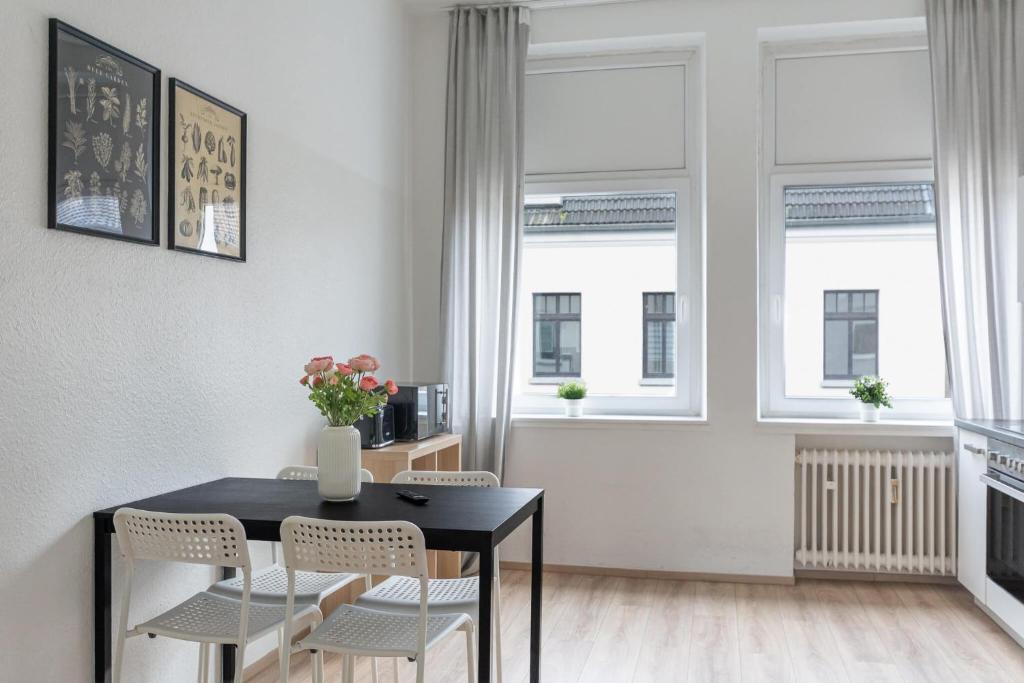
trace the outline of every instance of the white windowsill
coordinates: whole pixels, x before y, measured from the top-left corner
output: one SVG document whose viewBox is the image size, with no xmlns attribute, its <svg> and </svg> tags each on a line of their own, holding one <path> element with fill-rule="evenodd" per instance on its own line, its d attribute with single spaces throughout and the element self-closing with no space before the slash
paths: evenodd
<svg viewBox="0 0 1024 683">
<path fill-rule="evenodd" d="M 528 384 L 535 385 L 557 385 L 571 381 L 581 381 L 580 377 L 571 377 L 563 376 L 561 377 L 555 376 L 549 377 L 531 377 Z"/>
<path fill-rule="evenodd" d="M 638 383 L 641 386 L 675 386 L 675 378 L 671 377 L 650 377 L 648 378 L 641 378 Z"/>
<path fill-rule="evenodd" d="M 864 435 L 889 436 L 953 437 L 954 432 L 953 420 L 916 420 L 882 419 L 878 422 L 871 423 L 856 419 L 790 418 L 760 418 L 757 422 L 757 430 L 775 433 L 792 433 L 800 435 Z"/>
<path fill-rule="evenodd" d="M 607 428 L 640 427 L 648 429 L 655 427 L 687 428 L 700 427 L 707 427 L 709 423 L 706 418 L 697 416 L 680 416 L 591 414 L 578 417 L 568 417 L 563 414 L 549 413 L 545 414 L 513 414 L 512 421 L 513 427 L 568 428 Z"/>
</svg>

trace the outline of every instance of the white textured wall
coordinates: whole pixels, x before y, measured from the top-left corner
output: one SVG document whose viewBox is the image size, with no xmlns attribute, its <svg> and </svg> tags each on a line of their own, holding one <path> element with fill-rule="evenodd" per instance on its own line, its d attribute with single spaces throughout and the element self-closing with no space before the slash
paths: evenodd
<svg viewBox="0 0 1024 683">
<path fill-rule="evenodd" d="M 293 3 L 269 2 L 5 0 L 0 23 L 0 233 L 0 479 L 4 483 L 0 503 L 0 679 L 7 681 L 87 681 L 92 675 L 92 510 L 228 475 L 272 476 L 281 465 L 312 461 L 319 422 L 297 383 L 302 363 L 312 354 L 373 352 L 381 357 L 389 374 L 410 373 L 408 271 L 400 246 L 406 233 L 406 150 L 410 109 L 407 20 L 398 2 L 376 0 Z M 47 17 L 56 16 L 162 68 L 164 77 L 177 76 L 249 112 L 248 263 L 242 264 L 46 229 L 46 135 Z M 160 639 L 129 642 L 125 681 L 182 681 L 195 676 L 195 647 Z M 144 616 L 201 587 L 211 573 L 150 567 L 140 575 L 137 616 Z"/>
<path fill-rule="evenodd" d="M 544 486 L 548 492 L 546 560 L 554 563 L 746 574 L 789 575 L 792 570 L 793 487 L 792 464 L 796 435 L 756 427 L 756 227 L 757 139 L 759 99 L 757 28 L 921 16 L 925 13 L 922 0 L 809 1 L 805 0 L 654 0 L 644 2 L 533 11 L 532 41 L 538 43 L 694 32 L 706 33 L 708 297 L 708 425 L 667 427 L 551 425 L 521 422 L 515 427 L 506 480 L 511 484 Z M 436 327 L 441 243 L 444 95 L 447 23 L 443 15 L 419 17 L 415 25 L 414 228 L 416 312 L 415 369 L 420 375 L 437 366 Z M 525 559 L 522 544 L 512 543 L 505 558 Z"/>
</svg>

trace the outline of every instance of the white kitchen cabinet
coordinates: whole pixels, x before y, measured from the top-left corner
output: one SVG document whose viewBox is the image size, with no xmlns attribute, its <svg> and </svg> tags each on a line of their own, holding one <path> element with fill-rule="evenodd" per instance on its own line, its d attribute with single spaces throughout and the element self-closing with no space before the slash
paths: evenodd
<svg viewBox="0 0 1024 683">
<path fill-rule="evenodd" d="M 981 602 L 985 603 L 986 577 L 986 487 L 979 479 L 987 470 L 987 437 L 961 428 L 957 430 L 958 492 L 958 560 L 957 573 L 959 582 Z"/>
</svg>

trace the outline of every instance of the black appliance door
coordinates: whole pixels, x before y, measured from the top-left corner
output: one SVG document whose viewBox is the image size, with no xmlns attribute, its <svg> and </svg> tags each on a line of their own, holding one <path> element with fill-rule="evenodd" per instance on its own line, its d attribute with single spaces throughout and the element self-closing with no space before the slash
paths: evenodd
<svg viewBox="0 0 1024 683">
<path fill-rule="evenodd" d="M 990 473 L 983 478 L 987 486 L 987 522 L 986 571 L 988 578 L 1024 603 L 1024 491 L 1017 488 L 1004 477 Z"/>
</svg>

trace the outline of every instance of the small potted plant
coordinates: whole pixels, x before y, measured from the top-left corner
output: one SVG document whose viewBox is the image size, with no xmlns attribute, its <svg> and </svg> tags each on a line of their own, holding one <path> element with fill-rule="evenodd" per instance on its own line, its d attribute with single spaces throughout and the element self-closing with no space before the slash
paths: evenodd
<svg viewBox="0 0 1024 683">
<path fill-rule="evenodd" d="M 857 379 L 849 393 L 860 402 L 860 407 L 862 420 L 866 422 L 875 422 L 879 421 L 881 405 L 892 409 L 892 399 L 887 390 L 888 384 L 883 378 L 872 376 L 864 376 Z"/>
<path fill-rule="evenodd" d="M 578 417 L 582 416 L 583 402 L 587 392 L 587 386 L 581 381 L 568 381 L 559 385 L 557 394 L 559 398 L 565 401 L 566 416 L 571 417 Z"/>
</svg>

